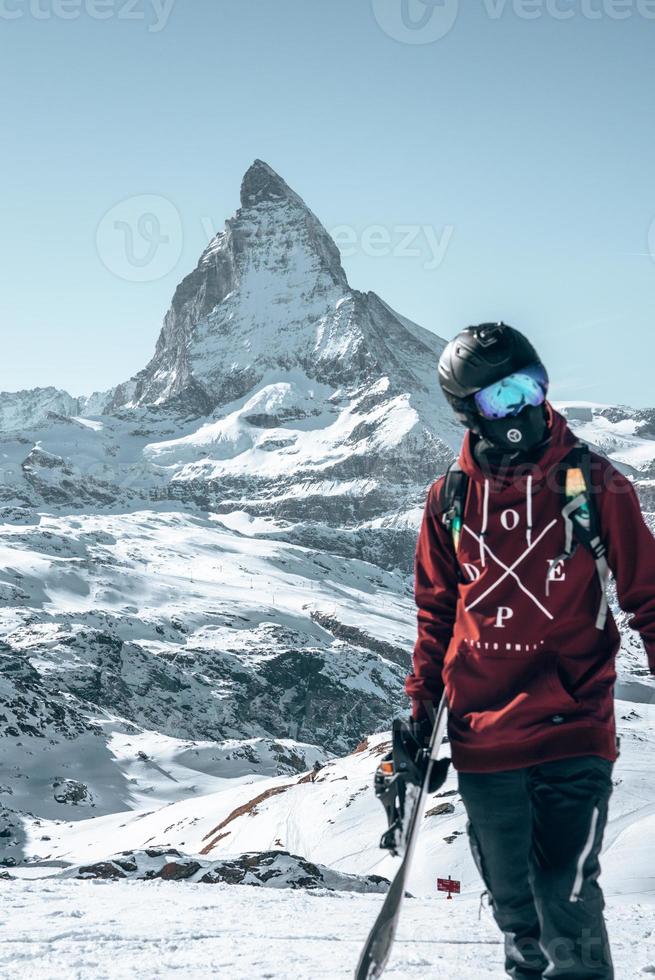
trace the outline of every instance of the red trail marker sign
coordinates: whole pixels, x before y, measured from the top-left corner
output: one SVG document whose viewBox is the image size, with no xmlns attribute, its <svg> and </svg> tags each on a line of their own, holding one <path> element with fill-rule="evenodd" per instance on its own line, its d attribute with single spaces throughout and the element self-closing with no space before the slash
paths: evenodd
<svg viewBox="0 0 655 980">
<path fill-rule="evenodd" d="M 451 901 L 453 893 L 459 894 L 461 890 L 461 883 L 457 880 L 453 880 L 449 875 L 448 879 L 438 878 L 437 881 L 437 891 L 444 891 L 448 893 L 447 898 Z"/>
</svg>

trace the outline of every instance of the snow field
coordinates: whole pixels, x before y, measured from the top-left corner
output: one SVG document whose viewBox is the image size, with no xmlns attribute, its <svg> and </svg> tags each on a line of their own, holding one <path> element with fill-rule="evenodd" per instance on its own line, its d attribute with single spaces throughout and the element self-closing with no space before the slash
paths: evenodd
<svg viewBox="0 0 655 980">
<path fill-rule="evenodd" d="M 217 978 L 221 980 L 314 980 L 352 977 L 359 951 L 382 900 L 381 896 L 294 891 L 268 891 L 248 886 L 202 885 L 159 882 L 131 882 L 111 883 L 82 881 L 34 882 L 1 882 L 4 914 L 0 923 L 0 978 L 10 980 L 157 980 L 170 977 Z M 445 897 L 406 901 L 398 937 L 386 977 L 399 980 L 426 980 L 438 977 L 499 980 L 502 975 L 503 947 L 490 913 L 485 907 L 478 919 L 478 900 L 471 897 L 447 901 Z M 629 903 L 614 899 L 608 903 L 607 915 L 618 980 L 637 980 L 655 973 L 654 905 L 645 902 Z"/>
</svg>

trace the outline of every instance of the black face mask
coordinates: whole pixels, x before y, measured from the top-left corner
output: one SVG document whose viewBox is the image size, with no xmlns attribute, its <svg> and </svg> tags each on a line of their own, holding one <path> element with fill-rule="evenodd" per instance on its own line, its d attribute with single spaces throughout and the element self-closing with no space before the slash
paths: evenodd
<svg viewBox="0 0 655 980">
<path fill-rule="evenodd" d="M 487 419 L 480 416 L 478 424 L 478 430 L 483 440 L 496 450 L 514 454 L 522 454 L 531 452 L 546 439 L 548 432 L 545 405 L 527 406 L 516 416 L 500 419 Z"/>
</svg>

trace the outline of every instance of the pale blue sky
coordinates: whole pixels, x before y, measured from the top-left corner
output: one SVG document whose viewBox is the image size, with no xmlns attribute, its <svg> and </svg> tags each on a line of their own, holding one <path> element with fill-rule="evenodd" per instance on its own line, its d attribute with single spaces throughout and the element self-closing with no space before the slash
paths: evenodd
<svg viewBox="0 0 655 980">
<path fill-rule="evenodd" d="M 0 390 L 54 384 L 78 395 L 125 380 L 148 361 L 175 285 L 194 265 L 210 234 L 236 209 L 241 175 L 255 157 L 266 159 L 300 193 L 329 229 L 348 224 L 358 241 L 343 261 L 354 287 L 378 291 L 394 308 L 447 338 L 469 322 L 502 318 L 531 334 L 549 366 L 558 397 L 652 405 L 654 264 L 649 252 L 649 230 L 655 215 L 655 101 L 653 83 L 655 4 L 640 0 L 530 0 L 461 0 L 453 26 L 442 38 L 427 43 L 457 10 L 456 0 L 351 0 L 173 0 L 100 0 L 0 0 L 1 157 L 2 201 L 0 320 L 3 337 Z M 153 267 L 128 266 L 128 275 L 153 281 L 135 282 L 122 277 L 121 257 L 112 253 L 106 230 L 114 220 L 131 221 L 124 208 L 101 220 L 117 202 L 143 196 L 170 201 L 171 240 Z M 412 246 L 420 255 L 400 255 L 405 225 L 425 228 Z M 384 228 L 388 243 L 366 239 L 373 225 Z M 440 263 L 433 259 L 438 242 L 447 247 Z M 403 27 L 402 5 L 415 24 Z"/>
</svg>

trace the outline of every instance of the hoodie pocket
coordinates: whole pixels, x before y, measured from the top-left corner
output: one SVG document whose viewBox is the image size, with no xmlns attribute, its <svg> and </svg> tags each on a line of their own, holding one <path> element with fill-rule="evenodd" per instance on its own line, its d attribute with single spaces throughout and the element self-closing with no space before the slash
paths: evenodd
<svg viewBox="0 0 655 980">
<path fill-rule="evenodd" d="M 470 731 L 504 741 L 514 740 L 518 737 L 530 737 L 546 724 L 560 724 L 580 709 L 579 703 L 564 685 L 559 674 L 556 661 L 552 658 L 540 658 L 535 663 L 526 664 L 512 658 L 467 655 L 458 657 L 451 665 L 448 681 L 453 693 L 450 701 L 451 711 Z"/>
<path fill-rule="evenodd" d="M 574 708 L 579 706 L 579 702 L 571 691 L 567 687 L 563 681 L 556 661 L 549 661 L 549 666 L 547 672 L 548 683 L 553 696 L 565 706 Z"/>
</svg>

